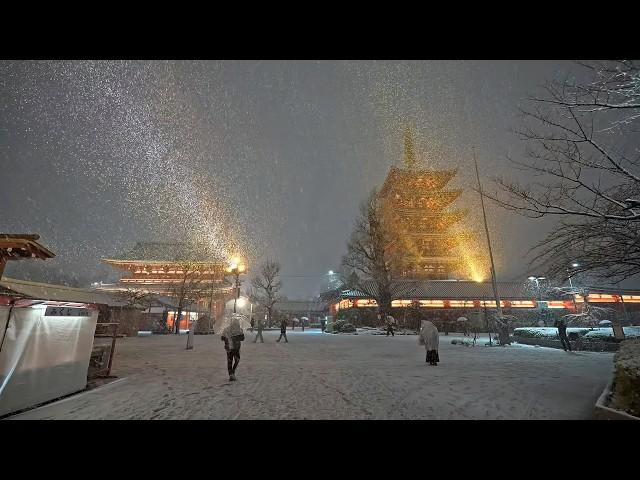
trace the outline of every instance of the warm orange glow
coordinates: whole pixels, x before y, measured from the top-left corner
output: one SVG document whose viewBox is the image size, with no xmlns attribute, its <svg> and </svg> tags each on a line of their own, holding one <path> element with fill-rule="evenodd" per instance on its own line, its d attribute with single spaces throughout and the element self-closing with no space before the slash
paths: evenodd
<svg viewBox="0 0 640 480">
<path fill-rule="evenodd" d="M 393 300 L 391 305 L 393 306 L 391 307 L 407 307 L 411 306 L 412 302 L 411 300 Z"/>
<path fill-rule="evenodd" d="M 515 300 L 510 302 L 512 308 L 533 308 L 536 306 L 536 302 L 528 300 L 522 301 L 517 301 Z"/>
<path fill-rule="evenodd" d="M 356 300 L 355 305 L 358 307 L 377 307 L 377 301 L 372 299 L 360 299 Z"/>
<path fill-rule="evenodd" d="M 449 303 L 451 308 L 473 308 L 474 306 L 474 301 L 462 300 L 450 300 Z"/>
<path fill-rule="evenodd" d="M 490 301 L 480 301 L 480 306 L 485 307 L 485 306 L 489 308 L 496 308 L 496 302 L 497 301 L 494 300 Z M 503 308 L 507 307 L 506 306 L 506 302 L 503 300 L 500 301 L 500 306 Z"/>
<path fill-rule="evenodd" d="M 420 300 L 418 304 L 422 307 L 444 307 L 444 300 Z"/>
</svg>

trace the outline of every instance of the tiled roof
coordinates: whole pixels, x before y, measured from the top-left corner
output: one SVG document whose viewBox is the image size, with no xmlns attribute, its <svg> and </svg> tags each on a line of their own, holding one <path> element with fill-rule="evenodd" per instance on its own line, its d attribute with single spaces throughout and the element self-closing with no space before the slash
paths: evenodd
<svg viewBox="0 0 640 480">
<path fill-rule="evenodd" d="M 410 170 L 392 166 L 380 192 L 380 196 L 385 196 L 394 186 L 403 184 L 409 181 L 415 181 L 419 179 L 423 179 L 424 187 L 428 189 L 438 190 L 444 187 L 449 181 L 457 173 L 457 169 L 445 170 L 430 170 L 426 169 Z"/>
<path fill-rule="evenodd" d="M 183 242 L 174 243 L 152 242 L 138 242 L 131 251 L 115 257 L 104 259 L 107 263 L 111 260 L 116 261 L 167 261 L 171 262 L 184 261 L 213 262 L 224 262 L 225 260 L 221 255 L 215 252 L 206 244 L 189 243 Z"/>
<path fill-rule="evenodd" d="M 274 303 L 274 309 L 281 312 L 285 313 L 290 312 L 321 312 L 325 310 L 325 304 L 323 303 L 311 301 L 283 301 Z"/>
<path fill-rule="evenodd" d="M 104 292 L 97 292 L 83 289 L 64 286 L 13 279 L 3 277 L 0 286 L 4 289 L 33 299 L 96 304 L 103 304 L 111 306 L 125 306 L 126 302 Z"/>
<path fill-rule="evenodd" d="M 393 299 L 441 299 L 480 300 L 493 298 L 493 290 L 490 282 L 457 281 L 437 280 L 403 280 L 396 282 L 393 294 Z M 524 283 L 518 282 L 497 282 L 498 292 L 501 299 L 524 300 L 532 298 L 532 294 L 528 292 Z M 346 290 L 342 292 L 342 298 L 365 298 L 369 296 L 358 290 Z M 374 281 L 365 281 L 362 289 L 371 292 L 377 292 Z"/>
</svg>

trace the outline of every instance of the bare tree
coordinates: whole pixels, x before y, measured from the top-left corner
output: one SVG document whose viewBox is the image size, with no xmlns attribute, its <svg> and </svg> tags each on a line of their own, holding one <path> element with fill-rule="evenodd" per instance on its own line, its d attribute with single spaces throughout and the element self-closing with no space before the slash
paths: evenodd
<svg viewBox="0 0 640 480">
<path fill-rule="evenodd" d="M 126 303 L 126 306 L 147 309 L 152 305 L 156 295 L 140 289 L 128 288 L 127 289 L 118 291 L 114 294 L 118 299 Z"/>
<path fill-rule="evenodd" d="M 640 63 L 632 61 L 579 62 L 579 74 L 584 74 L 583 80 L 567 79 L 549 82 L 545 87 L 545 95 L 530 97 L 529 107 L 522 109 L 523 127 L 516 132 L 526 143 L 526 160 L 509 160 L 534 181 L 526 185 L 501 177 L 496 178 L 497 192 L 486 195 L 503 207 L 532 218 L 555 217 L 559 219 L 558 227 L 532 249 L 534 253 L 533 263 L 539 268 L 545 268 L 548 276 L 567 278 L 566 263 L 579 259 L 580 266 L 574 272 L 589 272 L 597 277 L 616 282 L 640 273 L 640 139 L 638 127 L 640 120 Z"/>
<path fill-rule="evenodd" d="M 378 192 L 374 189 L 370 194 L 367 200 L 361 204 L 359 215 L 356 220 L 353 232 L 347 246 L 347 252 L 342 261 L 343 266 L 352 269 L 357 275 L 347 278 L 351 288 L 356 288 L 377 301 L 379 313 L 384 314 L 390 312 L 395 285 L 391 267 L 393 258 L 390 247 L 398 241 L 398 236 L 394 235 L 383 220 L 383 207 L 378 197 Z"/>
<path fill-rule="evenodd" d="M 179 326 L 182 315 L 187 307 L 194 302 L 196 302 L 207 293 L 208 289 L 207 283 L 203 281 L 209 267 L 205 263 L 193 261 L 182 261 L 178 263 L 176 268 L 181 272 L 180 280 L 170 287 L 170 296 L 176 299 L 178 304 L 172 328 L 174 334 L 179 334 Z"/>
<path fill-rule="evenodd" d="M 267 324 L 271 325 L 272 314 L 274 305 L 279 299 L 279 294 L 282 284 L 279 278 L 281 266 L 278 262 L 272 260 L 268 260 L 260 266 L 258 275 L 251 280 L 253 289 L 251 294 L 267 312 Z"/>
</svg>

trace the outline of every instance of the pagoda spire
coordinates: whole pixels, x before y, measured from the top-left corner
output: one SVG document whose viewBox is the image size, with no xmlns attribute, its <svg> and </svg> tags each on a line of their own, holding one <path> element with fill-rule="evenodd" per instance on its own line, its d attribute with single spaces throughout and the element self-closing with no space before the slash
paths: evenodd
<svg viewBox="0 0 640 480">
<path fill-rule="evenodd" d="M 409 125 L 406 125 L 404 132 L 404 167 L 410 170 L 413 170 L 417 167 L 416 162 L 413 142 L 412 137 L 412 133 L 411 129 Z"/>
</svg>

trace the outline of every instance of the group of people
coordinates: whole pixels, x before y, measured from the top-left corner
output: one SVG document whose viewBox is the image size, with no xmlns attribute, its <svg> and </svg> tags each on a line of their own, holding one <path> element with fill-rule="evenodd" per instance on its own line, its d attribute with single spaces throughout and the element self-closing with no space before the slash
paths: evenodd
<svg viewBox="0 0 640 480">
<path fill-rule="evenodd" d="M 228 326 L 221 332 L 221 339 L 224 343 L 227 356 L 227 364 L 230 381 L 236 381 L 235 374 L 240 360 L 240 351 L 241 343 L 245 338 L 240 322 L 242 315 L 233 314 Z M 437 327 L 430 321 L 422 320 L 419 335 L 419 344 L 424 346 L 426 351 L 426 362 L 431 366 L 437 366 L 439 361 L 439 333 Z M 565 351 L 572 351 L 570 342 L 567 336 L 567 325 L 563 319 L 558 319 L 554 325 L 558 330 L 558 335 Z M 387 328 L 386 335 L 394 336 L 394 328 L 396 321 L 391 315 L 385 314 L 384 318 Z M 288 344 L 287 331 L 287 319 L 283 318 L 280 324 L 280 335 L 277 340 L 278 343 L 283 338 Z M 257 321 L 257 332 L 254 343 L 259 339 L 264 344 L 262 333 L 265 324 L 261 319 Z M 252 316 L 250 322 L 252 332 L 256 324 Z M 322 327 L 324 332 L 324 321 Z"/>
<path fill-rule="evenodd" d="M 432 366 L 437 366 L 439 359 L 438 349 L 439 343 L 439 333 L 437 327 L 431 322 L 426 320 L 422 320 L 419 336 L 419 344 L 425 346 L 426 352 L 426 362 Z M 396 325 L 396 321 L 392 315 L 385 314 L 384 317 L 386 328 L 386 336 L 394 336 L 394 328 Z M 380 313 L 378 319 L 381 319 L 382 315 Z"/>
<path fill-rule="evenodd" d="M 438 349 L 439 345 L 439 333 L 437 327 L 431 322 L 426 320 L 422 320 L 419 335 L 419 344 L 424 346 L 426 351 L 426 362 L 432 366 L 437 366 L 439 359 Z M 394 336 L 394 327 L 396 324 L 396 320 L 391 315 L 385 314 L 385 323 L 387 328 L 386 332 L 386 336 Z"/>
</svg>

